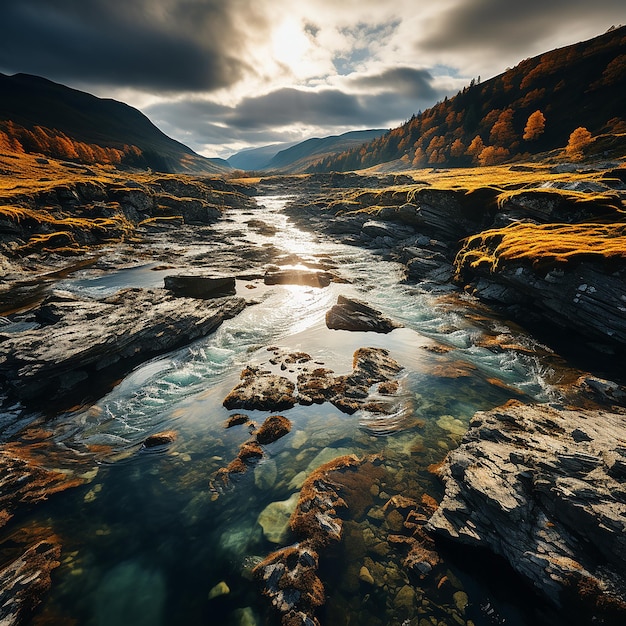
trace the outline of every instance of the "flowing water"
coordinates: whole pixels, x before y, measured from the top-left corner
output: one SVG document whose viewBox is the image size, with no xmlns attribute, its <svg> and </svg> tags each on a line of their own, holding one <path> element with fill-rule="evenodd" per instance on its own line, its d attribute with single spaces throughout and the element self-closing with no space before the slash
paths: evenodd
<svg viewBox="0 0 626 626">
<path fill-rule="evenodd" d="M 293 540 L 286 531 L 269 541 L 257 519 L 271 502 L 285 501 L 297 493 L 306 475 L 328 460 L 346 454 L 382 454 L 385 475 L 374 485 L 365 485 L 373 500 L 369 514 L 345 522 L 346 540 L 322 555 L 321 565 L 328 601 L 319 616 L 323 625 L 374 624 L 455 624 L 454 614 L 477 625 L 502 623 L 523 625 L 540 622 L 528 608 L 521 583 L 479 556 L 450 555 L 445 585 L 439 590 L 434 581 L 411 581 L 402 567 L 402 555 L 389 550 L 363 548 L 365 535 L 383 537 L 379 512 L 389 497 L 398 493 L 418 500 L 424 492 L 441 497 L 441 484 L 428 470 L 459 442 L 474 411 L 496 407 L 511 398 L 546 401 L 554 392 L 547 381 L 547 367 L 530 351 L 493 351 L 478 345 L 482 336 L 507 331 L 502 321 L 465 314 L 460 304 L 439 303 L 433 295 L 402 283 L 402 267 L 367 250 L 344 245 L 293 227 L 282 212 L 287 197 L 261 197 L 255 215 L 277 230 L 266 236 L 245 225 L 252 215 L 233 211 L 214 229 L 233 243 L 213 247 L 210 238 L 187 251 L 187 259 L 219 257 L 240 245 L 278 248 L 279 263 L 326 263 L 348 281 L 320 288 L 297 286 L 265 286 L 260 280 L 237 283 L 239 293 L 256 302 L 207 338 L 138 367 L 95 405 L 55 417 L 47 426 L 59 443 L 75 450 L 105 450 L 87 485 L 55 496 L 26 515 L 24 521 L 51 525 L 63 542 L 62 564 L 53 574 L 53 586 L 39 614 L 51 622 L 107 626 L 190 624 L 241 625 L 280 624 L 250 576 L 250 567 L 277 548 Z M 230 414 L 221 404 L 247 364 L 270 366 L 269 346 L 306 353 L 338 374 L 350 372 L 353 351 L 364 346 L 385 347 L 403 367 L 398 409 L 388 416 L 358 412 L 350 417 L 329 404 L 296 407 L 282 413 L 292 421 L 291 433 L 267 446 L 265 458 L 223 490 L 211 486 L 215 473 L 237 455 L 238 448 L 250 435 L 245 426 L 223 428 Z M 323 316 L 341 294 L 358 297 L 406 326 L 386 335 L 327 330 Z M 81 294 L 106 295 L 126 286 L 160 286 L 165 272 L 148 265 L 101 275 L 85 269 L 58 285 Z M 178 438 L 166 448 L 145 449 L 140 444 L 148 435 L 165 430 L 175 430 Z M 418 589 L 408 604 L 398 601 L 398 594 L 408 583 Z M 209 590 L 224 582 L 230 591 L 209 600 Z M 365 564 L 376 580 L 373 585 L 358 577 Z M 269 413 L 248 410 L 248 415 L 259 424 Z M 462 593 L 467 594 L 468 608 L 454 608 Z M 531 344 L 527 337 L 515 336 L 519 343 Z"/>
</svg>

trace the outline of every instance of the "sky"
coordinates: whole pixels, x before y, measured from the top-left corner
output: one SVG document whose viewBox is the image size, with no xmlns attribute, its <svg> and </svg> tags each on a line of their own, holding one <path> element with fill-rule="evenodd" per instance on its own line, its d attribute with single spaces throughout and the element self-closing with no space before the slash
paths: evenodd
<svg viewBox="0 0 626 626">
<path fill-rule="evenodd" d="M 391 128 L 462 88 L 473 78 L 489 79 L 525 58 L 601 34 L 613 25 L 626 24 L 625 0 L 525 0 L 519 3 L 502 0 L 99 0 L 0 0 L 0 72 L 35 74 L 99 96 L 116 98 L 140 109 L 167 134 L 206 156 L 226 157 L 242 149 L 281 142 L 292 142 L 368 128 Z"/>
</svg>

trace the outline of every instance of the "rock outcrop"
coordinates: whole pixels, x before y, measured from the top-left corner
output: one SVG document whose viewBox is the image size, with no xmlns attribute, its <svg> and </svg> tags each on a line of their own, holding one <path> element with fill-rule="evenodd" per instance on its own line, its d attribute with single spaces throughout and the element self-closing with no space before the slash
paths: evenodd
<svg viewBox="0 0 626 626">
<path fill-rule="evenodd" d="M 601 410 L 568 410 L 545 405 L 525 406 L 513 401 L 502 407 L 475 415 L 459 448 L 449 453 L 441 472 L 445 485 L 445 495 L 439 508 L 427 523 L 431 531 L 455 541 L 486 548 L 506 558 L 514 569 L 531 582 L 555 604 L 580 605 L 580 610 L 613 623 L 615 617 L 626 618 L 626 493 L 624 489 L 626 474 L 626 413 Z"/>
<path fill-rule="evenodd" d="M 226 397 L 223 402 L 223 406 L 228 409 L 266 410 L 270 411 L 287 409 L 293 407 L 297 401 L 294 394 L 295 386 L 287 377 L 274 375 L 269 370 L 262 370 L 258 367 L 248 366 L 241 373 L 241 381 Z"/>
<path fill-rule="evenodd" d="M 76 393 L 93 394 L 98 383 L 104 387 L 142 361 L 186 344 L 213 331 L 226 319 L 233 317 L 246 307 L 245 300 L 238 298 L 203 300 L 175 297 L 163 290 L 127 289 L 102 300 L 82 299 L 66 294 L 54 295 L 27 317 L 38 326 L 21 332 L 0 333 L 0 379 L 24 402 L 42 401 L 64 403 L 76 400 Z M 113 364 L 116 371 L 109 371 Z"/>
<path fill-rule="evenodd" d="M 349 298 L 339 294 L 336 304 L 326 314 L 326 324 L 328 328 L 336 330 L 363 331 L 362 332 L 371 331 L 381 333 L 387 333 L 397 328 L 402 327 L 402 324 L 396 322 L 385 316 L 379 311 L 368 305 L 360 300 Z"/>
<path fill-rule="evenodd" d="M 241 373 L 241 381 L 229 393 L 223 401 L 224 408 L 275 411 L 289 409 L 297 404 L 308 405 L 316 403 L 330 402 L 343 412 L 350 414 L 367 407 L 371 387 L 377 383 L 386 383 L 396 378 L 403 368 L 399 363 L 390 357 L 388 350 L 381 348 L 360 348 L 353 354 L 353 370 L 351 374 L 337 376 L 329 368 L 319 367 L 311 369 L 306 365 L 310 360 L 310 356 L 305 353 L 280 354 L 280 349 L 269 348 L 276 354 L 269 362 L 280 366 L 282 371 L 290 365 L 298 364 L 297 385 L 288 378 L 254 366 L 247 366 Z"/>
</svg>

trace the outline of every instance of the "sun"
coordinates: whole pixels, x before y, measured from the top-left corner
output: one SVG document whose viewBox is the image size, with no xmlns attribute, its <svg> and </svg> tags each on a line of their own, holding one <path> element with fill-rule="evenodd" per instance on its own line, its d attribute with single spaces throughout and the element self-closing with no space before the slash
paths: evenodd
<svg viewBox="0 0 626 626">
<path fill-rule="evenodd" d="M 296 73 L 301 68 L 305 61 L 305 56 L 311 45 L 310 40 L 302 29 L 301 24 L 294 19 L 289 19 L 282 22 L 274 31 L 272 35 L 272 49 L 274 58 L 280 63 L 287 66 Z"/>
</svg>

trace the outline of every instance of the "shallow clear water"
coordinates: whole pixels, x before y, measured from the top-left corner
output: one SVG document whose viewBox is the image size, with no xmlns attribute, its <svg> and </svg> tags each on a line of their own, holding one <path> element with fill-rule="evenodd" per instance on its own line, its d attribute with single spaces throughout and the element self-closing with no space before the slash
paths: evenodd
<svg viewBox="0 0 626 626">
<path fill-rule="evenodd" d="M 51 525 L 63 541 L 62 566 L 53 573 L 53 587 L 41 611 L 44 616 L 66 623 L 106 626 L 177 624 L 279 624 L 248 574 L 251 564 L 280 546 L 266 539 L 257 518 L 267 505 L 296 494 L 304 477 L 320 464 L 345 453 L 383 455 L 385 476 L 373 508 L 384 506 L 385 498 L 398 493 L 418 499 L 425 492 L 438 496 L 442 487 L 427 469 L 457 445 L 474 411 L 492 408 L 511 398 L 546 400 L 553 392 L 546 379 L 546 369 L 535 357 L 509 352 L 496 353 L 475 344 L 484 333 L 502 331 L 495 320 L 474 322 L 458 308 L 438 303 L 434 296 L 402 283 L 402 267 L 367 251 L 330 241 L 292 227 L 281 211 L 287 198 L 263 197 L 255 214 L 233 212 L 215 228 L 231 234 L 236 241 L 278 247 L 288 264 L 321 261 L 331 264 L 350 284 L 333 283 L 325 289 L 296 286 L 264 286 L 262 281 L 238 282 L 238 292 L 257 302 L 205 339 L 139 367 L 92 407 L 56 417 L 50 427 L 59 441 L 76 450 L 100 450 L 97 475 L 83 487 L 55 496 L 32 512 L 33 520 Z M 307 353 L 339 374 L 350 372 L 353 351 L 362 346 L 386 347 L 403 367 L 401 401 L 394 415 L 384 417 L 358 412 L 349 417 L 328 404 L 295 408 L 282 412 L 293 424 L 291 433 L 267 447 L 264 459 L 222 491 L 210 488 L 216 472 L 234 458 L 249 434 L 244 426 L 224 430 L 224 422 L 230 414 L 221 404 L 246 364 L 269 364 L 268 345 Z M 329 600 L 320 617 L 322 624 L 412 624 L 421 616 L 452 624 L 450 598 L 428 581 L 423 582 L 424 597 L 410 615 L 399 612 L 393 598 L 406 582 L 400 555 L 368 553 L 367 558 L 384 568 L 389 581 L 370 590 L 354 578 L 366 557 L 346 542 L 323 555 L 322 564 Z M 448 579 L 470 596 L 468 614 L 476 625 L 498 623 L 481 606 L 494 606 L 508 624 L 531 624 L 521 601 L 511 600 L 490 584 L 463 571 L 451 560 Z M 327 330 L 323 317 L 339 294 L 358 296 L 406 326 L 387 335 Z M 125 286 L 157 287 L 166 273 L 148 265 L 98 276 L 86 271 L 62 282 L 62 288 L 103 296 Z M 166 449 L 146 450 L 140 446 L 148 434 L 175 429 L 178 439 Z M 376 527 L 374 517 L 347 521 L 351 536 Z M 278 229 L 275 236 L 262 235 L 245 223 L 255 216 Z M 229 586 L 229 593 L 209 601 L 209 591 L 222 580 Z M 269 413 L 248 410 L 251 418 L 260 423 Z M 450 350 L 431 351 L 439 344 Z"/>
</svg>

